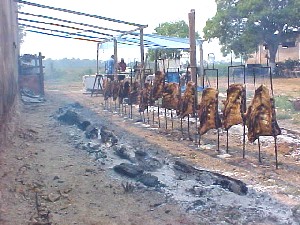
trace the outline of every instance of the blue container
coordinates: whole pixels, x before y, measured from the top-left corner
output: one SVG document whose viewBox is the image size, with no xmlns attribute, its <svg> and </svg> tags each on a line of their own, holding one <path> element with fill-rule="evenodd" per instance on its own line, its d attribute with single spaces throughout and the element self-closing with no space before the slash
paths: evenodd
<svg viewBox="0 0 300 225">
<path fill-rule="evenodd" d="M 166 78 L 166 82 L 170 82 L 179 83 L 180 81 L 180 77 L 178 72 L 167 72 Z"/>
</svg>

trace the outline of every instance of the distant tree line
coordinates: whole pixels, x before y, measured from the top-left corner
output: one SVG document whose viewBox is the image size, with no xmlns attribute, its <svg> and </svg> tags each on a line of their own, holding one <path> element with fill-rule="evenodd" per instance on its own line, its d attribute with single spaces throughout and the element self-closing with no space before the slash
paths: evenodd
<svg viewBox="0 0 300 225">
<path fill-rule="evenodd" d="M 60 59 L 53 59 L 49 58 L 42 61 L 45 68 L 44 71 L 46 80 L 51 80 L 72 81 L 76 81 L 81 80 L 83 75 L 87 75 L 96 74 L 97 70 L 97 62 L 96 60 L 72 58 L 70 59 L 66 58 Z M 104 62 L 100 61 L 99 66 L 100 68 L 104 68 Z"/>
</svg>

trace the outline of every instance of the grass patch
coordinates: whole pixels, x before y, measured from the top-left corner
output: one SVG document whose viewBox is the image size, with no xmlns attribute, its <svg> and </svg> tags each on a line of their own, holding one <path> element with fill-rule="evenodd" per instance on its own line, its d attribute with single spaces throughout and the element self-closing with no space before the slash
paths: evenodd
<svg viewBox="0 0 300 225">
<path fill-rule="evenodd" d="M 293 98 L 290 96 L 286 96 L 283 95 L 275 97 L 275 106 L 277 110 L 276 117 L 279 120 L 284 120 L 289 119 L 293 120 L 293 123 L 296 124 L 300 124 L 300 113 L 296 112 L 293 105 L 292 101 L 289 100 Z"/>
<path fill-rule="evenodd" d="M 291 97 L 289 96 L 276 96 L 275 99 L 275 107 L 280 110 L 287 113 L 294 113 L 294 108 L 292 102 L 290 101 Z"/>
<path fill-rule="evenodd" d="M 277 112 L 276 116 L 277 120 L 284 120 L 291 119 L 294 117 L 290 114 L 289 114 L 282 112 Z"/>
</svg>

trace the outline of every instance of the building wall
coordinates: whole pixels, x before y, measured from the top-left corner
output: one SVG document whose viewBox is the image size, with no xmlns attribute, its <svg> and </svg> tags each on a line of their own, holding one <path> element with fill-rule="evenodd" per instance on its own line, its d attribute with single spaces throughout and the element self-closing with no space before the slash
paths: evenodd
<svg viewBox="0 0 300 225">
<path fill-rule="evenodd" d="M 279 45 L 278 48 L 276 56 L 276 62 L 284 62 L 289 59 L 294 60 L 299 60 L 300 58 L 300 36 L 296 39 L 295 46 L 296 47 L 291 47 L 285 48 L 281 46 L 283 45 Z M 247 64 L 266 64 L 267 62 L 266 54 L 267 56 L 268 54 L 268 50 L 265 50 L 263 45 L 262 47 L 262 45 L 258 47 L 258 51 L 252 55 L 252 58 L 250 58 L 247 60 Z"/>
<path fill-rule="evenodd" d="M 16 103 L 17 89 L 17 68 L 18 47 L 17 18 L 17 6 L 14 0 L 1 0 L 0 15 L 0 142 L 0 146 L 3 141 L 3 137 L 7 131 L 7 124 L 10 118 L 13 116 L 14 112 L 13 110 Z"/>
</svg>

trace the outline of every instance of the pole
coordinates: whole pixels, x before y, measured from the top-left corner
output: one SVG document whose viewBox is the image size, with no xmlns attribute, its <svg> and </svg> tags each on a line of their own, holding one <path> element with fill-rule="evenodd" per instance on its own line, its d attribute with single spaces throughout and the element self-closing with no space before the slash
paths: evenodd
<svg viewBox="0 0 300 225">
<path fill-rule="evenodd" d="M 118 63 L 117 48 L 117 40 L 118 39 L 114 38 L 114 78 L 117 79 L 118 69 Z"/>
<path fill-rule="evenodd" d="M 39 54 L 38 58 L 39 62 L 39 68 L 40 72 L 39 73 L 40 87 L 40 91 L 41 95 L 44 95 L 44 77 L 43 64 L 42 59 L 43 61 L 44 55 L 43 57 L 40 51 Z"/>
<path fill-rule="evenodd" d="M 203 76 L 204 67 L 203 52 L 203 43 L 201 39 L 200 42 L 199 48 L 200 58 L 200 68 L 199 75 L 200 77 Z"/>
<path fill-rule="evenodd" d="M 97 68 L 96 69 L 96 75 L 99 75 L 99 45 L 101 44 L 97 43 L 97 52 L 96 61 L 97 59 L 96 64 Z"/>
<path fill-rule="evenodd" d="M 155 52 L 155 63 L 154 67 L 155 65 L 154 72 L 155 74 L 158 70 L 158 59 L 157 61 L 158 57 L 158 50 L 156 47 Z"/>
<path fill-rule="evenodd" d="M 141 81 L 140 81 L 141 83 L 141 87 L 143 87 L 144 81 L 145 80 L 144 73 L 145 72 L 144 67 L 145 67 L 144 64 L 145 64 L 144 60 L 145 62 L 144 57 L 144 48 L 143 33 L 143 28 L 140 28 L 140 45 L 141 61 Z"/>
<path fill-rule="evenodd" d="M 193 8 L 189 14 L 189 30 L 190 48 L 190 59 L 191 75 L 191 79 L 194 83 L 196 79 L 196 46 L 195 29 L 195 11 Z"/>
</svg>

